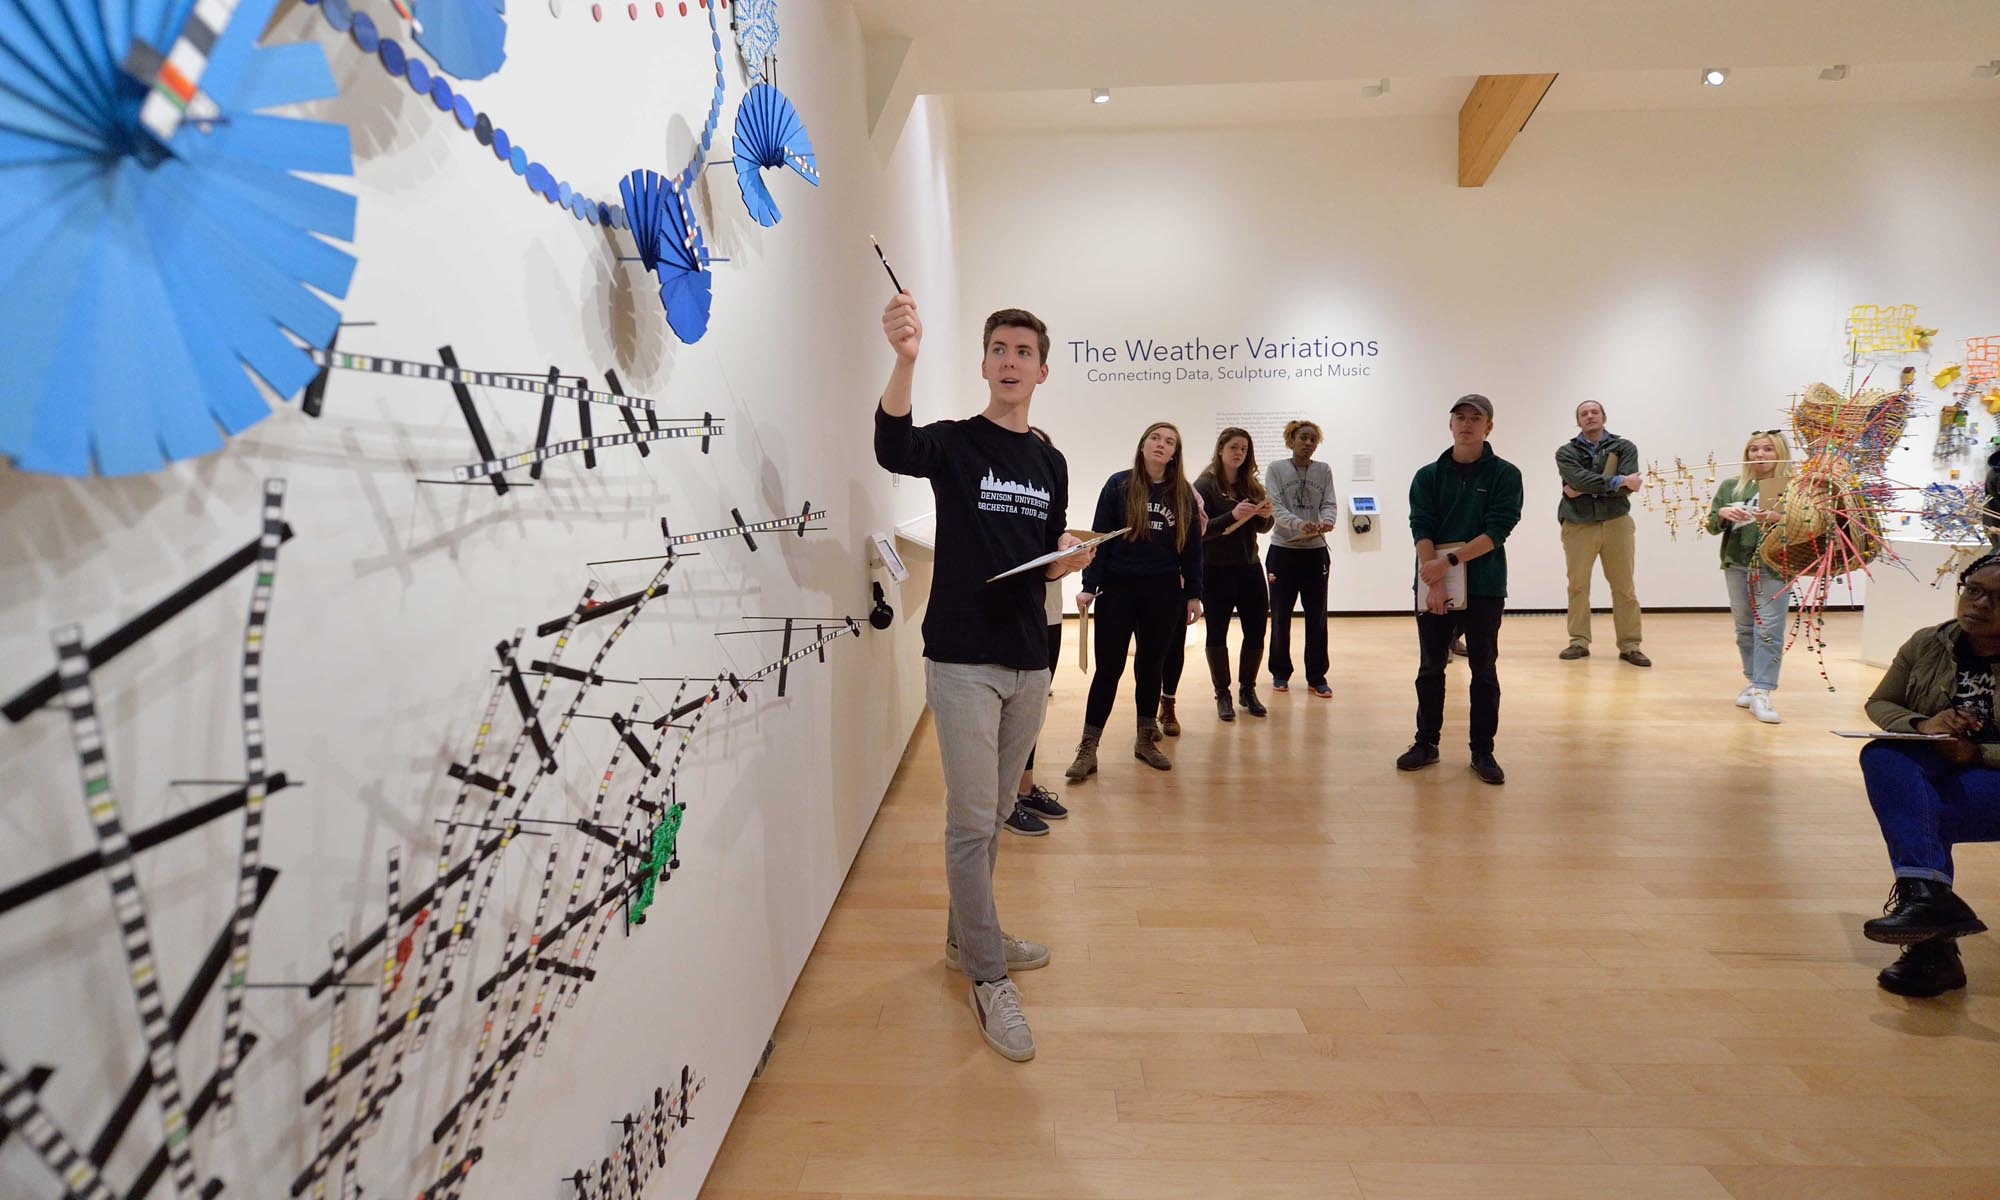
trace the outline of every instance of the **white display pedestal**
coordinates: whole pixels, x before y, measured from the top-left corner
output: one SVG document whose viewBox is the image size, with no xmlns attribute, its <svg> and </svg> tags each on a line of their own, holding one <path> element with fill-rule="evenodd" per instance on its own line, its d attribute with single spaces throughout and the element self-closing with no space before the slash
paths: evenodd
<svg viewBox="0 0 2000 1200">
<path fill-rule="evenodd" d="M 1861 625 L 1860 659 L 1870 666 L 1887 667 L 1904 641 L 1919 628 L 1949 620 L 1955 613 L 1955 591 L 1951 577 L 1934 587 L 1940 568 L 1949 565 L 1950 576 L 1988 548 L 1984 543 L 1943 543 L 1928 539 L 1890 537 L 1888 543 L 1904 566 L 1876 564 L 1868 583 Z"/>
</svg>

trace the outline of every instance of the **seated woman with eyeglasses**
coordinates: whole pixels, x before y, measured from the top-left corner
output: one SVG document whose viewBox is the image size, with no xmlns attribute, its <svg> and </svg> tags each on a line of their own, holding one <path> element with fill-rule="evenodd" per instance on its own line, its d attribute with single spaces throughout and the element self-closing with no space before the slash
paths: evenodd
<svg viewBox="0 0 2000 1200">
<path fill-rule="evenodd" d="M 1867 716 L 1886 732 L 1944 735 L 1939 741 L 1871 741 L 1859 756 L 1867 794 L 1883 835 L 1897 879 L 1882 917 L 1865 922 L 1864 933 L 1870 940 L 1904 946 L 1900 959 L 1878 975 L 1878 985 L 1895 994 L 1929 998 L 1966 985 L 1955 938 L 1983 932 L 1987 927 L 1953 890 L 1953 845 L 2000 840 L 2000 730 L 1995 723 L 1995 666 L 2000 663 L 2000 552 L 1973 561 L 1959 576 L 1956 619 L 1917 632 L 1903 645 L 1867 704 Z"/>
</svg>

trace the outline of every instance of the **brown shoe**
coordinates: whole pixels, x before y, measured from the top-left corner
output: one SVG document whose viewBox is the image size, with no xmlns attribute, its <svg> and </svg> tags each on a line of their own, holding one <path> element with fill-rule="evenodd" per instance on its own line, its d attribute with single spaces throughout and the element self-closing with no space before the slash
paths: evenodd
<svg viewBox="0 0 2000 1200">
<path fill-rule="evenodd" d="M 1169 737 L 1179 737 L 1182 727 L 1178 721 L 1174 698 L 1162 696 L 1157 727 L 1159 733 Z"/>
<path fill-rule="evenodd" d="M 1157 745 L 1158 735 L 1154 722 L 1142 720 L 1138 726 L 1134 749 L 1134 756 L 1149 766 L 1162 771 L 1169 771 L 1173 769 L 1172 761 L 1163 754 Z"/>
<path fill-rule="evenodd" d="M 1590 652 L 1587 646 L 1579 644 L 1573 644 L 1568 646 L 1559 653 L 1558 657 L 1563 660 L 1575 660 L 1590 656 Z"/>
<path fill-rule="evenodd" d="M 1640 650 L 1635 648 L 1629 650 L 1621 651 L 1618 658 L 1632 665 L 1643 668 L 1649 668 L 1653 665 L 1651 660 Z"/>
</svg>

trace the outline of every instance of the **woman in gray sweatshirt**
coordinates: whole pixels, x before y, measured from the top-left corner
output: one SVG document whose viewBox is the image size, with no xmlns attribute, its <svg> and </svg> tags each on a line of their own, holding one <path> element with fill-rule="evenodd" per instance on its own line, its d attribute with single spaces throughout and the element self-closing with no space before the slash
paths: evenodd
<svg viewBox="0 0 2000 1200">
<path fill-rule="evenodd" d="M 1291 421 L 1283 433 L 1290 455 L 1274 462 L 1265 470 L 1265 483 L 1275 506 L 1266 562 L 1270 583 L 1271 624 L 1269 658 L 1274 691 L 1287 692 L 1293 669 L 1290 640 L 1292 611 L 1296 601 L 1303 606 L 1305 618 L 1304 669 L 1312 695 L 1328 699 L 1327 596 L 1330 556 L 1323 534 L 1334 528 L 1339 516 L 1331 468 L 1312 457 L 1324 437 L 1318 425 L 1310 421 Z"/>
</svg>

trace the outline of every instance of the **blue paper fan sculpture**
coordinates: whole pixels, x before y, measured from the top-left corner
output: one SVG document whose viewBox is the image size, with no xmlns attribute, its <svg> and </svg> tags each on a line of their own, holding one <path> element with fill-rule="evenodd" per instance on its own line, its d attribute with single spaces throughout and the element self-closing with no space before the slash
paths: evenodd
<svg viewBox="0 0 2000 1200">
<path fill-rule="evenodd" d="M 414 38 L 445 73 L 462 80 L 483 78 L 498 70 L 506 59 L 505 43 L 507 32 L 504 0 L 416 0 L 415 16 L 420 28 Z"/>
<path fill-rule="evenodd" d="M 630 227 L 644 264 L 660 280 L 660 295 L 670 327 L 683 342 L 694 343 L 706 334 L 712 305 L 712 276 L 707 269 L 708 254 L 684 190 L 651 170 L 638 170 L 625 177 L 620 186 Z"/>
<path fill-rule="evenodd" d="M 342 126 L 264 114 L 264 110 L 335 95 L 336 87 L 319 45 L 256 46 L 278 0 L 247 0 L 220 11 L 218 28 L 186 0 L 4 0 L 0 8 L 0 232 L 0 450 L 21 469 L 75 476 L 136 474 L 215 449 L 269 413 L 256 379 L 283 397 L 303 389 L 316 369 L 287 334 L 323 346 L 337 329 L 338 312 L 317 294 L 345 296 L 355 260 L 321 237 L 353 239 L 354 199 L 299 174 L 352 175 L 348 132 Z"/>
<path fill-rule="evenodd" d="M 761 175 L 764 168 L 789 167 L 815 187 L 819 185 L 816 157 L 809 134 L 791 101 L 770 83 L 760 83 L 752 87 L 739 107 L 733 140 L 735 168 L 746 207 L 759 224 L 768 227 L 777 224 L 783 217 Z"/>
</svg>

